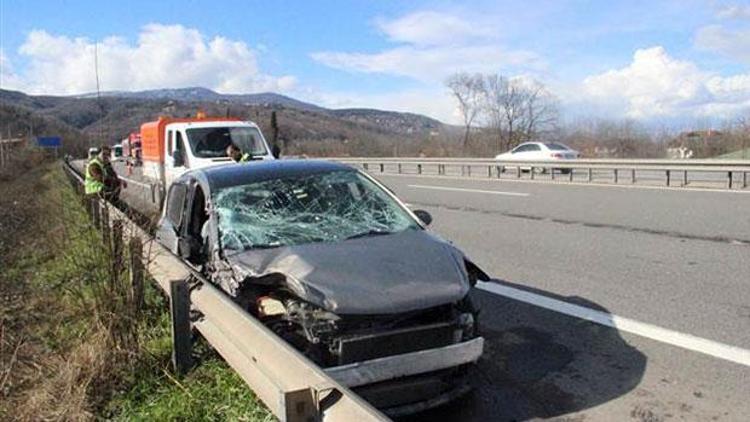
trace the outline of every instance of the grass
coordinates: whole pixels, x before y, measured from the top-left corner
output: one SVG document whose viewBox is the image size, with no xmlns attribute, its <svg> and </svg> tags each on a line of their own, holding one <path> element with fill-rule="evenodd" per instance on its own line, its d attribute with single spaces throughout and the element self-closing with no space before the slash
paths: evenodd
<svg viewBox="0 0 750 422">
<path fill-rule="evenodd" d="M 713 158 L 720 159 L 750 159 L 750 148 L 746 148 L 748 149 L 734 151 L 729 153 L 723 154 L 715 157 Z"/>
<path fill-rule="evenodd" d="M 274 419 L 235 373 L 204 343 L 198 342 L 198 366 L 181 380 L 170 369 L 171 346 L 169 317 L 166 302 L 153 283 L 147 283 L 143 307 L 137 314 L 131 311 L 132 300 L 127 293 L 127 273 L 112 272 L 112 255 L 101 240 L 101 234 L 92 228 L 83 207 L 57 164 L 32 167 L 20 177 L 0 181 L 0 348 L 0 420 L 89 420 L 98 419 L 131 420 L 267 420 Z"/>
</svg>

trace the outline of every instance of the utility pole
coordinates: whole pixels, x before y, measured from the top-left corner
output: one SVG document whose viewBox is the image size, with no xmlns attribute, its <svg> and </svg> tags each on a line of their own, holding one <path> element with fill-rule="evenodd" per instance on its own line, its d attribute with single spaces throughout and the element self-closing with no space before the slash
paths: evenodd
<svg viewBox="0 0 750 422">
<path fill-rule="evenodd" d="M 96 42 L 94 47 L 95 47 L 94 51 L 95 71 L 96 84 L 97 96 L 97 102 L 100 111 L 100 115 L 103 115 L 103 108 L 101 103 L 100 88 L 100 84 L 98 64 L 98 42 Z M 104 128 L 100 126 L 100 138 L 99 143 L 104 142 L 103 137 L 104 139 Z M 91 143 L 89 141 L 89 148 L 91 147 Z"/>
</svg>

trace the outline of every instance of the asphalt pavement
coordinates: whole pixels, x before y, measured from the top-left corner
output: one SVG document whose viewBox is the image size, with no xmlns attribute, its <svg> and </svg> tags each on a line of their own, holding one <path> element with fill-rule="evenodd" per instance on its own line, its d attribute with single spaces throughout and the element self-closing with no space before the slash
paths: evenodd
<svg viewBox="0 0 750 422">
<path fill-rule="evenodd" d="M 706 339 L 743 352 L 750 348 L 750 194 L 737 192 L 672 190 L 457 179 L 419 176 L 374 175 L 414 209 L 425 209 L 433 215 L 432 231 L 454 242 L 500 284 L 637 321 L 647 327 L 658 326 L 698 343 Z M 521 420 L 544 418 L 571 420 L 745 420 L 750 411 L 750 367 L 667 343 L 666 339 L 650 339 L 480 290 L 476 292 L 483 306 L 481 320 L 488 350 L 478 366 L 476 393 L 465 402 L 440 412 L 457 420 Z M 439 414 L 431 412 L 418 420 L 426 420 Z"/>
</svg>

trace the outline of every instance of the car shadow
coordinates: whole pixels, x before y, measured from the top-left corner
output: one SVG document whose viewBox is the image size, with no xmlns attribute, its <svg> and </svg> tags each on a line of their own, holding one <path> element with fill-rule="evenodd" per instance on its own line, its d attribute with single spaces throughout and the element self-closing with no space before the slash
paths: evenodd
<svg viewBox="0 0 750 422">
<path fill-rule="evenodd" d="M 565 315 L 481 290 L 475 289 L 471 293 L 481 308 L 479 320 L 481 334 L 485 339 L 485 348 L 483 356 L 471 371 L 470 380 L 474 388 L 471 394 L 450 404 L 402 419 L 410 421 L 488 421 L 518 421 L 539 418 L 554 418 L 591 408 L 625 395 L 639 384 L 646 367 L 646 356 L 623 340 L 618 330 Z M 564 297 L 507 281 L 492 280 L 497 283 L 608 313 L 602 306 L 580 297 Z"/>
</svg>

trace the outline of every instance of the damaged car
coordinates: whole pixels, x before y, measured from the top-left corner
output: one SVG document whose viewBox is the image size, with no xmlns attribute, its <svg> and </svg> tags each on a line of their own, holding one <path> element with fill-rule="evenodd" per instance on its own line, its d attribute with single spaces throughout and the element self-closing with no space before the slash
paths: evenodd
<svg viewBox="0 0 750 422">
<path fill-rule="evenodd" d="M 259 320 L 333 376 L 391 415 L 411 413 L 448 402 L 468 391 L 467 370 L 480 356 L 484 345 L 477 328 L 477 311 L 469 292 L 477 281 L 489 278 L 456 247 L 425 229 L 432 219 L 426 211 L 411 211 L 388 189 L 369 175 L 343 164 L 313 160 L 283 160 L 231 165 L 189 171 L 171 184 L 157 232 L 157 240 L 191 264 Z"/>
</svg>

